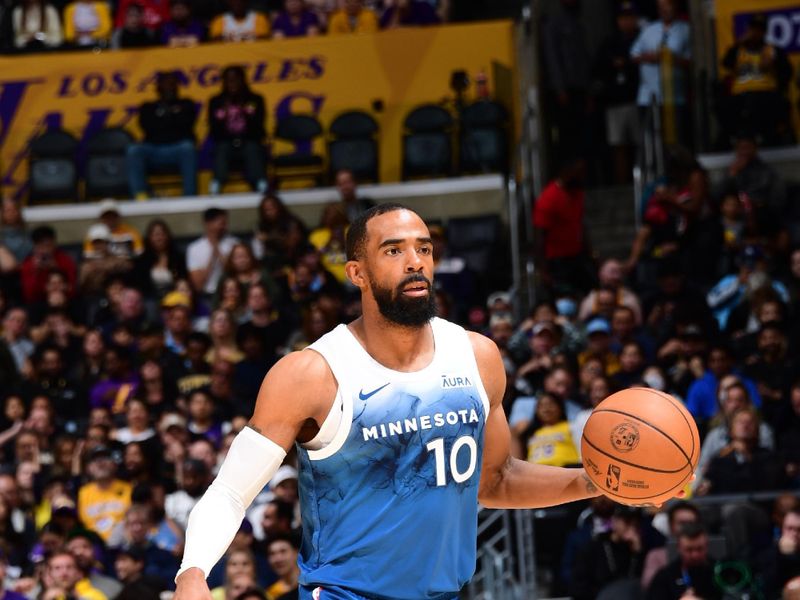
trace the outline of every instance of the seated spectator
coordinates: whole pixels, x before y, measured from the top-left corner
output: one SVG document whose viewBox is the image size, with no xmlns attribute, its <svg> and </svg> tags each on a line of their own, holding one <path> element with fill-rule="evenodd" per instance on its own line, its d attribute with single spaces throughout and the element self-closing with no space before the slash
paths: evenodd
<svg viewBox="0 0 800 600">
<path fill-rule="evenodd" d="M 531 463 L 559 466 L 571 466 L 580 463 L 580 459 L 570 431 L 570 425 L 566 418 L 565 409 L 562 402 L 553 395 L 545 393 L 538 397 L 533 421 L 527 431 L 523 433 L 520 440 L 523 444 L 526 459 Z"/>
<path fill-rule="evenodd" d="M 792 384 L 789 394 L 789 401 L 790 405 L 781 421 L 780 434 L 778 447 L 787 463 L 786 470 L 792 489 L 795 489 L 800 478 L 800 379 Z"/>
<path fill-rule="evenodd" d="M 209 100 L 208 115 L 210 136 L 214 143 L 214 161 L 213 178 L 210 184 L 209 192 L 213 195 L 220 193 L 226 183 L 231 165 L 242 164 L 245 177 L 252 189 L 264 194 L 267 188 L 266 173 L 266 155 L 263 143 L 266 136 L 265 127 L 266 116 L 264 98 L 252 91 L 248 85 L 244 68 L 240 66 L 227 66 L 222 73 L 222 88 L 220 93 Z"/>
<path fill-rule="evenodd" d="M 156 434 L 155 430 L 151 427 L 151 420 L 148 405 L 142 400 L 134 397 L 129 399 L 126 404 L 125 411 L 125 426 L 117 429 L 115 435 L 115 439 L 123 444 L 129 444 L 132 442 L 145 442 L 153 438 Z"/>
<path fill-rule="evenodd" d="M 684 501 L 680 501 L 671 505 L 667 511 L 668 541 L 678 541 L 680 533 L 687 524 L 700 524 L 700 514 L 695 505 Z M 652 549 L 646 554 L 641 583 L 643 589 L 648 589 L 655 575 L 669 564 L 669 558 L 666 546 L 660 546 Z"/>
<path fill-rule="evenodd" d="M 170 20 L 165 23 L 161 29 L 161 44 L 170 47 L 193 47 L 205 40 L 205 27 L 198 20 L 193 17 L 191 3 L 187 0 L 172 0 L 170 4 Z"/>
<path fill-rule="evenodd" d="M 339 282 L 343 284 L 348 282 L 345 272 L 345 265 L 347 261 L 345 246 L 345 237 L 349 222 L 341 204 L 332 202 L 327 204 L 323 210 L 318 228 L 312 231 L 309 237 L 309 242 L 319 250 L 323 267 L 334 275 Z"/>
<path fill-rule="evenodd" d="M 254 584 L 256 580 L 256 563 L 254 555 L 249 549 L 240 547 L 230 549 L 226 554 L 225 559 L 225 569 L 224 584 L 211 590 L 211 596 L 212 600 L 226 600 L 229 596 L 228 592 L 236 581 L 243 577 L 248 577 Z M 232 596 L 237 598 L 240 596 Z"/>
<path fill-rule="evenodd" d="M 123 586 L 118 595 L 114 596 L 115 600 L 157 600 L 161 597 L 160 592 L 168 589 L 167 583 L 156 576 L 144 574 L 147 558 L 146 552 L 137 546 L 127 546 L 119 550 L 114 563 L 116 575 Z"/>
<path fill-rule="evenodd" d="M 708 554 L 708 536 L 700 523 L 685 523 L 678 533 L 678 556 L 654 576 L 647 590 L 646 600 L 684 600 L 698 598 L 705 600 L 721 600 L 722 593 L 715 583 L 714 562 Z"/>
<path fill-rule="evenodd" d="M 579 320 L 584 321 L 593 316 L 603 314 L 603 310 L 598 303 L 598 295 L 602 289 L 608 289 L 616 292 L 615 306 L 625 306 L 633 310 L 636 325 L 640 325 L 642 321 L 642 312 L 640 303 L 636 294 L 624 285 L 624 271 L 620 262 L 614 259 L 609 259 L 603 262 L 598 272 L 599 284 L 599 289 L 592 290 L 581 303 L 578 315 Z M 610 318 L 611 314 L 606 316 Z"/>
<path fill-rule="evenodd" d="M 104 365 L 105 375 L 91 390 L 89 395 L 90 405 L 94 408 L 100 407 L 109 409 L 113 415 L 122 415 L 125 411 L 128 400 L 135 396 L 139 383 L 138 378 L 131 366 L 131 354 L 128 349 L 117 346 L 109 346 L 106 350 Z"/>
<path fill-rule="evenodd" d="M 328 25 L 328 33 L 332 35 L 356 33 L 356 34 L 377 32 L 379 28 L 378 18 L 373 11 L 363 6 L 363 0 L 345 0 L 343 7 L 333 13 L 330 18 Z"/>
<path fill-rule="evenodd" d="M 82 293 L 88 296 L 100 296 L 103 292 L 105 283 L 112 274 L 125 273 L 133 266 L 128 258 L 112 255 L 111 246 L 112 235 L 108 227 L 102 223 L 96 223 L 89 228 L 87 237 L 90 241 L 90 251 L 84 254 L 84 260 L 80 267 L 79 282 Z"/>
<path fill-rule="evenodd" d="M 577 600 L 585 600 L 596 599 L 605 587 L 617 581 L 636 579 L 637 584 L 642 572 L 644 553 L 640 529 L 640 515 L 638 509 L 618 505 L 614 511 L 611 521 L 610 531 L 599 535 L 577 553 L 570 588 L 571 596 Z"/>
<path fill-rule="evenodd" d="M 536 324 L 527 332 L 530 351 L 530 358 L 518 368 L 516 376 L 518 380 L 516 384 L 517 389 L 526 395 L 531 396 L 541 390 L 546 376 L 554 366 L 553 358 L 559 341 L 559 328 L 553 323 L 546 320 Z"/>
<path fill-rule="evenodd" d="M 107 46 L 112 32 L 111 14 L 108 5 L 104 2 L 97 0 L 75 0 L 66 6 L 64 10 L 64 37 L 65 41 L 80 47 L 98 46 L 102 47 Z"/>
<path fill-rule="evenodd" d="M 109 448 L 105 446 L 98 446 L 91 451 L 87 458 L 87 471 L 91 480 L 80 487 L 78 494 L 78 511 L 82 522 L 100 536 L 105 543 L 112 545 L 121 541 L 124 515 L 130 505 L 131 485 L 116 478 L 117 468 Z"/>
<path fill-rule="evenodd" d="M 216 292 L 217 286 L 224 272 L 224 266 L 234 246 L 238 243 L 238 239 L 228 234 L 228 220 L 227 211 L 213 207 L 206 210 L 203 215 L 205 235 L 191 243 L 186 249 L 186 264 L 193 289 L 209 298 Z"/>
<path fill-rule="evenodd" d="M 123 27 L 126 19 L 128 6 L 135 3 L 143 8 L 143 26 L 154 34 L 169 20 L 169 4 L 168 0 L 120 0 L 116 7 L 115 26 L 119 28 Z"/>
<path fill-rule="evenodd" d="M 231 314 L 225 310 L 219 309 L 212 313 L 209 325 L 209 332 L 212 342 L 212 348 L 206 356 L 206 360 L 211 364 L 220 359 L 236 364 L 244 358 L 242 353 L 236 342 L 236 324 Z"/>
<path fill-rule="evenodd" d="M 14 34 L 14 44 L 16 48 L 25 49 L 54 48 L 60 46 L 63 40 L 60 17 L 56 9 L 50 4 L 42 0 L 25 0 L 19 5 L 14 8 L 12 15 Z"/>
<path fill-rule="evenodd" d="M 611 329 L 607 320 L 603 318 L 594 318 L 587 323 L 585 330 L 587 343 L 586 344 L 586 349 L 578 355 L 578 365 L 582 366 L 585 361 L 592 357 L 597 357 L 601 359 L 605 367 L 605 375 L 614 376 L 620 369 L 620 363 L 619 359 L 611 350 Z"/>
<path fill-rule="evenodd" d="M 160 219 L 155 219 L 148 224 L 144 241 L 144 251 L 134 261 L 133 271 L 132 275 L 138 289 L 142 291 L 147 298 L 161 299 L 172 289 L 176 281 L 187 278 L 187 273 L 184 255 L 178 250 L 170 228 L 166 222 Z"/>
<path fill-rule="evenodd" d="M 646 361 L 643 349 L 636 341 L 626 343 L 623 347 L 619 356 L 619 371 L 613 375 L 612 380 L 617 388 L 622 389 L 641 385 Z"/>
<path fill-rule="evenodd" d="M 196 459 L 189 459 L 179 464 L 178 480 L 180 488 L 176 491 L 166 496 L 164 505 L 166 516 L 174 521 L 182 530 L 186 529 L 189 515 L 192 509 L 206 490 L 211 481 L 211 475 L 207 466 L 204 462 Z"/>
<path fill-rule="evenodd" d="M 28 319 L 26 311 L 22 308 L 12 308 L 7 311 L 2 322 L 2 339 L 12 355 L 19 374 L 24 378 L 30 378 L 33 373 L 33 366 L 31 360 L 35 351 L 35 346 L 28 335 Z"/>
<path fill-rule="evenodd" d="M 340 169 L 335 176 L 335 183 L 340 200 L 343 203 L 347 218 L 349 222 L 353 222 L 364 212 L 375 206 L 375 202 L 371 199 L 359 195 L 355 178 L 353 172 L 348 169 Z"/>
<path fill-rule="evenodd" d="M 77 598 L 84 600 L 105 600 L 106 596 L 90 584 L 78 567 L 76 558 L 66 550 L 56 549 L 53 553 L 48 555 L 46 561 L 46 574 L 42 582 L 42 598 L 53 599 L 62 597 Z"/>
<path fill-rule="evenodd" d="M 80 572 L 92 587 L 98 590 L 108 598 L 116 598 L 122 587 L 120 583 L 112 577 L 103 574 L 101 564 L 97 557 L 99 553 L 95 547 L 103 545 L 98 536 L 85 529 L 78 529 L 68 534 L 66 548 L 75 558 Z"/>
<path fill-rule="evenodd" d="M 759 561 L 760 571 L 764 581 L 765 598 L 777 598 L 784 586 L 791 580 L 800 576 L 800 511 L 796 508 L 787 512 L 782 520 L 779 539 L 773 543 L 769 549 L 764 552 Z"/>
<path fill-rule="evenodd" d="M 21 208 L 18 202 L 10 198 L 3 198 L 0 208 L 0 243 L 12 253 L 16 259 L 18 263 L 22 263 L 27 257 L 33 249 L 33 245 L 30 234 L 27 230 Z"/>
<path fill-rule="evenodd" d="M 284 535 L 274 535 L 267 543 L 267 550 L 269 565 L 273 572 L 278 576 L 278 580 L 267 589 L 267 598 L 277 598 L 297 589 L 300 572 L 297 561 L 299 549 L 299 542 L 294 534 Z"/>
<path fill-rule="evenodd" d="M 398 0 L 386 10 L 380 20 L 380 25 L 381 29 L 392 29 L 400 27 L 435 25 L 440 23 L 440 18 L 429 2 L 421 0 Z"/>
<path fill-rule="evenodd" d="M 197 108 L 192 100 L 178 97 L 178 76 L 176 72 L 162 71 L 156 77 L 157 100 L 143 103 L 139 110 L 139 124 L 144 133 L 144 141 L 129 145 L 127 153 L 131 196 L 138 199 L 148 198 L 146 177 L 148 168 L 155 166 L 174 166 L 180 169 L 183 185 L 183 193 L 186 197 L 195 195 L 197 190 L 197 158 L 195 146 L 194 128 L 197 115 Z"/>
<path fill-rule="evenodd" d="M 123 552 L 135 548 L 144 554 L 145 558 L 144 574 L 150 578 L 166 583 L 166 589 L 174 589 L 173 582 L 174 575 L 178 568 L 178 560 L 173 554 L 157 546 L 150 537 L 155 524 L 152 517 L 152 512 L 149 506 L 145 504 L 133 504 L 126 508 L 124 515 L 124 525 L 122 538 L 116 546 Z"/>
<path fill-rule="evenodd" d="M 289 210 L 279 197 L 272 194 L 266 194 L 261 200 L 258 210 L 258 218 L 251 245 L 255 257 L 264 264 L 269 273 L 273 274 L 279 271 L 289 263 L 290 254 L 289 245 L 289 239 L 301 237 L 305 241 L 305 225 L 294 215 Z"/>
<path fill-rule="evenodd" d="M 269 37 L 271 28 L 268 18 L 263 14 L 248 8 L 247 0 L 227 0 L 229 11 L 214 18 L 211 23 L 209 34 L 210 40 L 229 42 L 235 42 L 252 41 Z"/>
<path fill-rule="evenodd" d="M 773 427 L 779 427 L 786 413 L 786 391 L 790 388 L 798 370 L 797 361 L 790 356 L 788 342 L 784 326 L 778 321 L 771 321 L 763 324 L 757 336 L 757 345 L 756 350 L 746 361 L 744 371 L 756 384 L 762 399 L 762 413 L 765 420 Z"/>
<path fill-rule="evenodd" d="M 320 33 L 321 27 L 317 15 L 306 8 L 304 0 L 284 0 L 284 9 L 275 19 L 273 25 L 273 38 L 277 39 L 314 36 Z"/>
<path fill-rule="evenodd" d="M 28 304 L 45 300 L 47 282 L 50 274 L 56 271 L 62 272 L 66 278 L 67 288 L 70 296 L 75 287 L 77 270 L 74 261 L 63 251 L 56 246 L 56 234 L 53 228 L 47 225 L 38 227 L 32 231 L 31 236 L 33 247 L 31 254 L 22 262 L 20 269 L 23 300 Z"/>
<path fill-rule="evenodd" d="M 155 37 L 153 31 L 145 27 L 144 18 L 144 9 L 140 4 L 134 3 L 129 3 L 126 9 L 124 20 L 122 25 L 116 28 L 111 39 L 111 47 L 115 49 L 136 48 L 141 48 L 155 45 Z"/>
<path fill-rule="evenodd" d="M 766 41 L 768 25 L 766 15 L 762 13 L 752 16 L 743 36 L 728 49 L 722 60 L 722 67 L 729 72 L 730 86 L 730 110 L 728 114 L 729 122 L 724 124 L 729 134 L 740 123 L 748 123 L 756 134 L 772 146 L 790 135 L 787 110 L 789 104 L 783 96 L 792 78 L 792 67 L 784 51 Z"/>
</svg>

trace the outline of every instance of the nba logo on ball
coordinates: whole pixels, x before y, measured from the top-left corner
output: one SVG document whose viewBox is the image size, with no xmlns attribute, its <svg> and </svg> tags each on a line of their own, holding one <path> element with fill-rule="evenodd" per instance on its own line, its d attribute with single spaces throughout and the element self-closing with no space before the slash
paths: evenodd
<svg viewBox="0 0 800 600">
<path fill-rule="evenodd" d="M 624 422 L 614 427 L 611 433 L 611 443 L 613 448 L 618 451 L 623 453 L 630 452 L 638 445 L 640 437 L 638 428 L 632 423 L 628 422 Z"/>
<path fill-rule="evenodd" d="M 612 464 L 608 466 L 606 482 L 606 486 L 609 490 L 614 491 L 618 491 L 620 482 L 621 470 L 619 466 Z"/>
</svg>

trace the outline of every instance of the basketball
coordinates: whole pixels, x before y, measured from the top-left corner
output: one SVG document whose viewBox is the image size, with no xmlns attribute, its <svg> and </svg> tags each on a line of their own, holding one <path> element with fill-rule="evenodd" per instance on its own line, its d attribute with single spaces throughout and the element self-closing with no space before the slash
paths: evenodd
<svg viewBox="0 0 800 600">
<path fill-rule="evenodd" d="M 617 502 L 632 505 L 660 504 L 676 495 L 690 480 L 698 462 L 700 451 L 699 434 L 693 418 L 680 401 L 665 393 L 647 388 L 631 388 L 613 394 L 599 404 L 588 419 L 581 439 L 582 459 L 586 472 L 598 489 Z"/>
</svg>

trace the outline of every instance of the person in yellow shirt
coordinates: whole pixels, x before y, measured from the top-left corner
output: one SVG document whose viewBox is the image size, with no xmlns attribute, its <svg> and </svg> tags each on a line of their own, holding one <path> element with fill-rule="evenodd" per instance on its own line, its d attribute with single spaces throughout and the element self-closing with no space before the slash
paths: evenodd
<svg viewBox="0 0 800 600">
<path fill-rule="evenodd" d="M 112 21 L 109 6 L 106 2 L 91 0 L 77 0 L 67 5 L 64 11 L 64 41 L 83 47 L 99 45 L 107 47 L 112 31 Z"/>
<path fill-rule="evenodd" d="M 377 15 L 371 10 L 363 7 L 363 0 L 344 0 L 344 6 L 332 14 L 329 21 L 328 33 L 332 35 L 336 34 L 365 33 L 373 33 L 379 31 L 379 25 Z"/>
<path fill-rule="evenodd" d="M 325 206 L 319 227 L 310 233 L 309 242 L 320 251 L 322 265 L 327 270 L 341 283 L 345 283 L 347 279 L 345 272 L 345 267 L 347 260 L 345 249 L 345 238 L 348 225 L 348 220 L 342 203 L 332 202 Z"/>
<path fill-rule="evenodd" d="M 116 465 L 107 446 L 98 446 L 91 451 L 88 458 L 87 470 L 92 478 L 92 482 L 82 485 L 78 492 L 78 514 L 85 527 L 94 531 L 102 538 L 105 543 L 113 545 L 122 539 L 125 513 L 131 504 L 131 484 L 116 478 Z"/>
<path fill-rule="evenodd" d="M 141 235 L 136 228 L 122 221 L 117 203 L 111 199 L 106 199 L 99 204 L 99 221 L 108 227 L 111 233 L 110 246 L 111 255 L 126 258 L 133 258 L 143 252 L 144 247 Z M 85 256 L 90 256 L 92 252 L 92 242 L 87 235 L 84 239 L 83 250 Z"/>
<path fill-rule="evenodd" d="M 271 30 L 269 19 L 263 14 L 248 8 L 246 0 L 228 0 L 229 11 L 214 18 L 211 23 L 209 34 L 209 38 L 214 41 L 237 42 L 252 41 L 269 37 Z"/>
<path fill-rule="evenodd" d="M 534 419 L 530 429 L 531 433 L 527 443 L 527 461 L 535 463 L 562 467 L 580 464 L 580 459 L 573 440 L 563 404 L 553 395 L 544 392 L 539 398 L 536 406 Z"/>
<path fill-rule="evenodd" d="M 85 578 L 78 567 L 75 557 L 64 549 L 53 553 L 49 558 L 46 565 L 45 589 L 40 597 L 49 600 L 64 600 L 68 599 L 83 600 L 108 600 L 104 594 L 92 586 L 87 578 Z"/>
</svg>

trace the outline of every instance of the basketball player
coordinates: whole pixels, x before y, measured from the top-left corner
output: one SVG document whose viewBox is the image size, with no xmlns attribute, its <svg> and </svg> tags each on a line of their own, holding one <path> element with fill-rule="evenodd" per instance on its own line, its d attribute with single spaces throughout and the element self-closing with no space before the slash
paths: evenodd
<svg viewBox="0 0 800 600">
<path fill-rule="evenodd" d="M 248 505 L 275 473 L 292 444 L 298 443 L 303 540 L 300 556 L 300 599 L 358 599 L 409 600 L 454 598 L 473 573 L 476 561 L 477 504 L 495 508 L 542 507 L 592 497 L 599 493 L 582 469 L 547 467 L 510 458 L 510 434 L 501 403 L 507 383 L 500 353 L 492 340 L 435 317 L 432 242 L 427 228 L 417 213 L 395 204 L 382 204 L 362 214 L 348 229 L 346 273 L 362 294 L 363 316 L 348 326 L 341 325 L 303 351 L 290 354 L 277 363 L 265 377 L 250 424 L 237 435 L 214 483 L 191 513 L 186 534 L 186 546 L 174 600 L 211 600 L 204 579 L 233 539 Z"/>
</svg>

